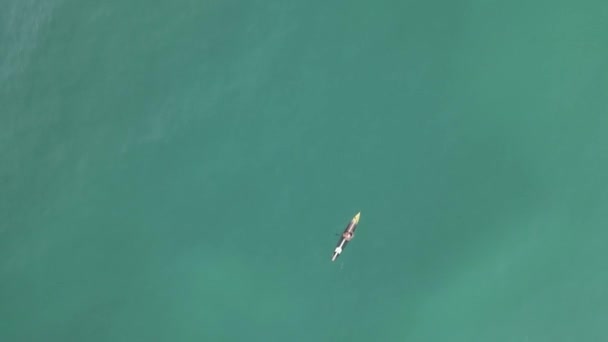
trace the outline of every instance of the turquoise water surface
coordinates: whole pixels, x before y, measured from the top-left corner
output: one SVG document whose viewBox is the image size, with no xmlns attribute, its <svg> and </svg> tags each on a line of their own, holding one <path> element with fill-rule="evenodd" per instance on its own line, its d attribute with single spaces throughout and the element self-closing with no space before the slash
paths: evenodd
<svg viewBox="0 0 608 342">
<path fill-rule="evenodd" d="M 0 341 L 606 341 L 608 337 L 608 274 L 606 270 L 608 235 L 608 1 L 505 2 L 472 0 L 458 1 L 133 1 L 3 0 L 0 9 Z M 356 212 L 362 212 L 357 235 L 335 264 L 330 260 L 337 236 Z"/>
</svg>

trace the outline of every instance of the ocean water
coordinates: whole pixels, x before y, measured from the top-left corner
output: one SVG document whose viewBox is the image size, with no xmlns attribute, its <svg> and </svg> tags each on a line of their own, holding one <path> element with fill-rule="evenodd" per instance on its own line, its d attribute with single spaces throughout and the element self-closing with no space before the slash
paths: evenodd
<svg viewBox="0 0 608 342">
<path fill-rule="evenodd" d="M 608 275 L 606 271 L 608 228 L 608 4 L 604 1 L 347 1 L 131 1 L 5 0 L 0 3 L 0 341 L 606 341 L 608 337 Z M 330 260 L 337 236 L 357 211 L 362 213 L 357 235 L 336 263 Z"/>
</svg>

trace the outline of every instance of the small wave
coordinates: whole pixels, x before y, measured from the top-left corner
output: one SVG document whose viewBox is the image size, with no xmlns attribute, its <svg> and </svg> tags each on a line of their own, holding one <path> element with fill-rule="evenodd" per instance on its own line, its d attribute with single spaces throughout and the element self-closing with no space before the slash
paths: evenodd
<svg viewBox="0 0 608 342">
<path fill-rule="evenodd" d="M 4 1 L 0 5 L 0 49 L 3 55 L 0 59 L 0 84 L 4 84 L 16 75 L 24 71 L 27 67 L 32 53 L 36 47 L 41 34 L 50 22 L 53 10 L 58 5 L 58 1 L 36 0 L 10 0 Z"/>
</svg>

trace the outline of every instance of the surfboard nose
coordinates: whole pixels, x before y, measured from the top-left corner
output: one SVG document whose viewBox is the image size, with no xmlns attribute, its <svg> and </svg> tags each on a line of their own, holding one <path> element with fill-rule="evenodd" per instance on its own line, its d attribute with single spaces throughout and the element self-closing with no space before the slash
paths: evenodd
<svg viewBox="0 0 608 342">
<path fill-rule="evenodd" d="M 361 213 L 359 212 L 354 216 L 353 221 L 354 221 L 356 225 L 357 224 L 359 223 L 360 215 Z"/>
</svg>

